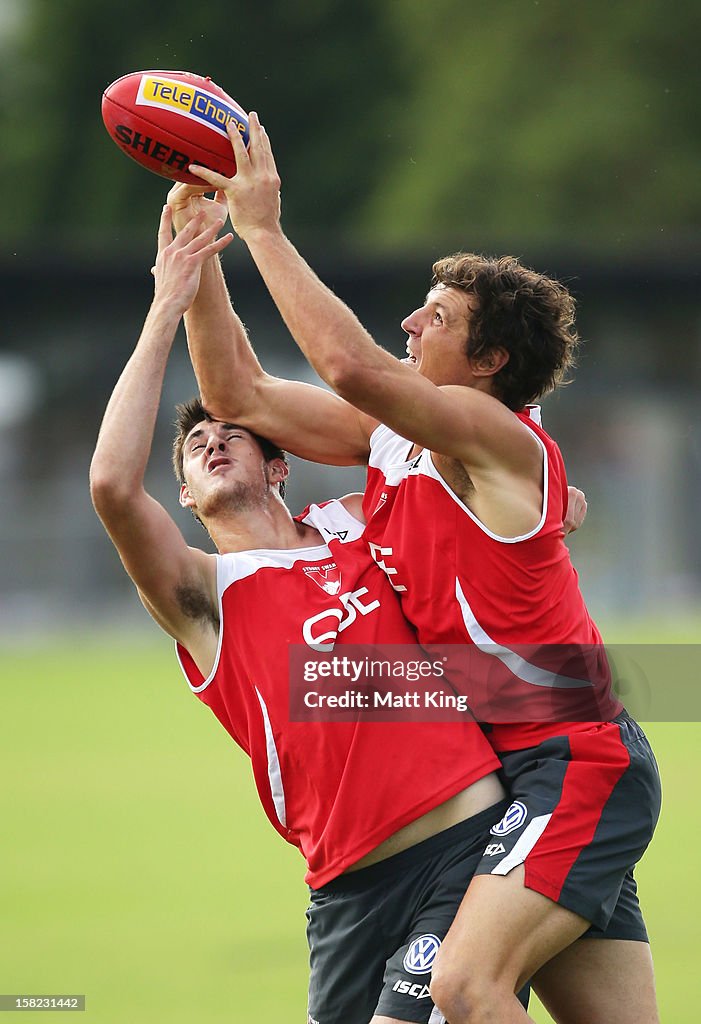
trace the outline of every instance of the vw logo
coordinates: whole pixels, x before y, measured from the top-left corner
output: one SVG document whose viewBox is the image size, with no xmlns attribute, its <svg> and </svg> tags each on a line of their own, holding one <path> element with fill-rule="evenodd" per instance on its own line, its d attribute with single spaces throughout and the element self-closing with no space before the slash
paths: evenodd
<svg viewBox="0 0 701 1024">
<path fill-rule="evenodd" d="M 425 974 L 431 971 L 436 955 L 441 944 L 441 940 L 433 934 L 424 934 L 413 941 L 409 947 L 403 961 L 403 966 L 407 972 L 416 975 Z"/>
<path fill-rule="evenodd" d="M 507 835 L 520 827 L 526 819 L 528 812 L 526 806 L 522 803 L 518 801 L 514 801 L 508 808 L 500 822 L 490 829 L 492 835 L 503 837 Z"/>
</svg>

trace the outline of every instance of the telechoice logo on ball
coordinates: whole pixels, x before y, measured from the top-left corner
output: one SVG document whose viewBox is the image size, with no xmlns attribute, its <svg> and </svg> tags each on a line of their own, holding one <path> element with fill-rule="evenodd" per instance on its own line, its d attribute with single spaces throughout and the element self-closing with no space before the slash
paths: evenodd
<svg viewBox="0 0 701 1024">
<path fill-rule="evenodd" d="M 160 76 L 142 75 L 136 99 L 136 104 L 169 109 L 192 120 L 202 122 L 226 137 L 226 125 L 233 121 L 247 142 L 248 124 L 239 111 L 231 107 L 214 94 L 179 81 Z"/>
</svg>

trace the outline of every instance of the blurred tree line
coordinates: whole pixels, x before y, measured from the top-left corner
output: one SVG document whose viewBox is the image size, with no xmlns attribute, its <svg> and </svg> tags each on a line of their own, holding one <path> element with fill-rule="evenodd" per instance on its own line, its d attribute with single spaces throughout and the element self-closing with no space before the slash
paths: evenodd
<svg viewBox="0 0 701 1024">
<path fill-rule="evenodd" d="M 148 68 L 192 70 L 209 75 L 248 109 L 257 109 L 272 139 L 283 181 L 284 221 L 294 237 L 328 237 L 382 250 L 413 242 L 476 244 L 482 239 L 515 237 L 552 244 L 570 243 L 628 252 L 668 240 L 693 238 L 701 221 L 701 188 L 698 96 L 701 7 L 696 0 L 586 0 L 497 0 L 490 4 L 450 0 L 264 0 L 235 5 L 228 0 L 121 1 L 117 7 L 88 0 L 0 0 L 0 122 L 5 182 L 13 182 L 12 201 L 6 204 L 6 237 L 15 242 L 53 232 L 51 238 L 107 240 L 149 236 L 168 183 L 135 167 L 110 141 L 100 120 L 100 93 L 113 80 L 126 72 Z"/>
</svg>

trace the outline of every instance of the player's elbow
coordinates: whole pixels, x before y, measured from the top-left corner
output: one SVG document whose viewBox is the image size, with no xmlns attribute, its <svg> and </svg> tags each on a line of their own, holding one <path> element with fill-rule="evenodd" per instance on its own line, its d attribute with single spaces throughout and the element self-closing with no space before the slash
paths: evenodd
<svg viewBox="0 0 701 1024">
<path fill-rule="evenodd" d="M 339 396 L 352 402 L 354 397 L 367 388 L 368 376 L 368 371 L 361 362 L 342 350 L 340 350 L 329 357 L 323 369 L 322 375 L 324 379 Z"/>
<path fill-rule="evenodd" d="M 233 382 L 223 375 L 206 382 L 200 381 L 200 399 L 204 408 L 214 419 L 238 423 L 260 411 L 264 402 L 264 391 L 267 375 L 262 372 L 252 373 L 245 379 L 243 377 L 237 378 Z"/>
<path fill-rule="evenodd" d="M 93 505 L 98 515 L 103 521 L 109 519 L 122 512 L 128 504 L 130 496 L 129 491 L 124 482 L 114 470 L 99 459 L 93 459 L 90 470 L 90 492 Z"/>
<path fill-rule="evenodd" d="M 337 394 L 354 404 L 356 400 L 376 390 L 378 384 L 384 381 L 388 374 L 395 371 L 397 362 L 394 357 L 377 346 L 365 330 L 355 335 L 349 332 L 331 331 L 323 350 L 325 354 L 322 366 L 317 367 L 318 372 Z"/>
</svg>

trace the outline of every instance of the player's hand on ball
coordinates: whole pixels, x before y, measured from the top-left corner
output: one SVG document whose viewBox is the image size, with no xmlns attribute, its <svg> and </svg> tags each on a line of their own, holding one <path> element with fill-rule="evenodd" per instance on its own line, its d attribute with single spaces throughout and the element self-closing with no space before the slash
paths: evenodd
<svg viewBox="0 0 701 1024">
<path fill-rule="evenodd" d="M 202 267 L 206 260 L 223 250 L 234 238 L 230 232 L 220 238 L 216 237 L 220 226 L 217 222 L 207 224 L 202 213 L 196 213 L 173 239 L 173 211 L 167 203 L 163 208 L 158 233 L 158 252 L 155 265 L 152 271 L 155 281 L 155 299 L 163 303 L 165 307 L 182 314 L 191 306 L 198 291 Z"/>
<path fill-rule="evenodd" d="M 210 188 L 221 190 L 226 195 L 231 223 L 237 234 L 244 240 L 257 230 L 273 230 L 278 227 L 280 218 L 280 180 L 268 137 L 255 112 L 251 112 L 249 124 L 250 142 L 247 150 L 239 132 L 231 123 L 226 127 L 232 144 L 237 171 L 231 179 L 195 164 L 190 166 L 190 171 L 208 183 Z"/>
<path fill-rule="evenodd" d="M 568 489 L 568 504 L 564 522 L 564 530 L 566 535 L 578 529 L 583 523 L 587 513 L 587 503 L 585 495 L 583 492 L 574 487 L 570 486 Z"/>
<path fill-rule="evenodd" d="M 167 197 L 167 202 L 173 213 L 173 226 L 178 233 L 195 215 L 200 214 L 203 218 L 203 223 L 209 226 L 215 224 L 218 232 L 224 226 L 228 215 L 226 195 L 222 192 L 217 192 L 212 200 L 203 195 L 205 191 L 212 191 L 205 186 L 195 186 L 177 182 L 170 190 Z"/>
</svg>

